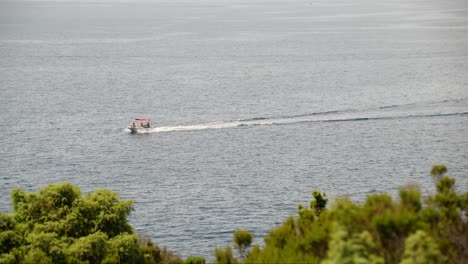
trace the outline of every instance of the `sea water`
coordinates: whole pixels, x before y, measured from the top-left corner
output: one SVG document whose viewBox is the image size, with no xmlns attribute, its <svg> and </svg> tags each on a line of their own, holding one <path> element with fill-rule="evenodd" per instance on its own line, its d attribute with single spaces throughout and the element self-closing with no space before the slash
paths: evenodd
<svg viewBox="0 0 468 264">
<path fill-rule="evenodd" d="M 211 259 L 215 246 L 224 247 L 231 242 L 233 232 L 241 227 L 251 230 L 257 244 L 273 228 L 295 212 L 299 203 L 308 204 L 313 188 L 325 192 L 329 198 L 347 196 L 356 201 L 364 201 L 366 194 L 386 192 L 397 198 L 397 190 L 407 184 L 418 184 L 426 195 L 434 193 L 434 183 L 429 174 L 431 165 L 441 163 L 448 166 L 450 175 L 456 178 L 458 191 L 468 190 L 468 7 L 465 1 L 339 0 L 315 1 L 286 0 L 116 1 L 0 1 L 0 119 L 2 126 L 0 141 L 0 211 L 12 212 L 9 194 L 13 187 L 33 192 L 51 183 L 71 182 L 86 192 L 107 188 L 119 193 L 121 198 L 135 200 L 135 210 L 129 218 L 136 231 L 182 256 L 201 255 Z M 134 117 L 152 117 L 156 127 L 150 133 L 131 135 L 125 128 Z"/>
</svg>

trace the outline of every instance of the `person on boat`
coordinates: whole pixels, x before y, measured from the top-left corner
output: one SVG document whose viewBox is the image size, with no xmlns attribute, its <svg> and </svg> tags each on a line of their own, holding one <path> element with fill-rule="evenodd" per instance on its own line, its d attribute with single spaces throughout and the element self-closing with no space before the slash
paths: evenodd
<svg viewBox="0 0 468 264">
<path fill-rule="evenodd" d="M 135 122 L 133 122 L 132 127 L 136 128 L 134 127 L 136 127 Z"/>
<path fill-rule="evenodd" d="M 147 125 L 147 128 L 150 128 L 150 123 L 148 121 Z"/>
</svg>

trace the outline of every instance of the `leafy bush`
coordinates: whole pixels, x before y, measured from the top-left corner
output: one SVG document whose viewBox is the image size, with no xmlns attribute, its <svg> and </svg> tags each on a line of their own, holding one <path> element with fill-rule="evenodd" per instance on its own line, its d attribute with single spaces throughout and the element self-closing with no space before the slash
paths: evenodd
<svg viewBox="0 0 468 264">
<path fill-rule="evenodd" d="M 66 183 L 64 184 L 50 185 L 36 192 L 27 193 L 19 189 L 12 190 L 12 199 L 14 212 L 10 215 L 4 213 L 0 214 L 0 263 L 155 263 L 183 263 L 181 259 L 165 249 L 161 250 L 149 240 L 143 242 L 133 231 L 127 220 L 128 216 L 133 209 L 133 201 L 121 201 L 116 193 L 106 190 L 99 190 L 90 194 L 82 195 L 78 187 Z"/>
<path fill-rule="evenodd" d="M 297 217 L 288 217 L 281 226 L 273 229 L 264 239 L 264 246 L 254 245 L 249 252 L 253 237 L 248 230 L 237 230 L 233 236 L 233 246 L 238 252 L 239 259 L 235 257 L 229 244 L 225 249 L 215 248 L 214 263 L 221 264 L 256 263 L 402 263 L 447 263 L 462 264 L 468 261 L 468 192 L 458 193 L 455 188 L 455 179 L 443 175 L 448 171 L 444 165 L 437 165 L 430 171 L 436 180 L 436 193 L 422 201 L 420 191 L 415 185 L 401 189 L 397 200 L 386 194 L 373 194 L 368 196 L 363 204 L 356 203 L 345 197 L 337 199 L 327 208 L 328 200 L 323 192 L 312 191 L 313 198 L 308 207 L 299 205 Z M 13 214 L 0 213 L 0 263 L 140 263 L 203 264 L 207 261 L 202 257 L 189 257 L 185 261 L 165 248 L 161 249 L 149 240 L 136 235 L 126 219 L 133 209 L 133 201 L 121 201 L 116 193 L 106 190 L 100 190 L 83 196 L 77 187 L 67 183 L 47 186 L 37 192 L 27 193 L 19 189 L 12 190 Z"/>
<path fill-rule="evenodd" d="M 330 208 L 326 208 L 327 200 L 321 192 L 313 191 L 309 209 L 299 204 L 297 217 L 290 217 L 280 226 L 272 230 L 264 239 L 265 243 L 263 248 L 256 244 L 245 259 L 245 263 L 410 263 L 465 263 L 468 259 L 468 225 L 467 220 L 468 192 L 460 193 L 455 192 L 455 179 L 443 175 L 448 171 L 444 165 L 437 165 L 430 171 L 437 181 L 437 192 L 422 202 L 420 190 L 415 186 L 409 186 L 400 190 L 399 201 L 395 201 L 387 194 L 370 194 L 362 205 L 345 198 L 336 199 Z"/>
<path fill-rule="evenodd" d="M 405 249 L 403 257 L 401 264 L 432 264 L 443 263 L 446 261 L 446 257 L 442 255 L 436 242 L 422 230 L 418 230 L 417 232 L 408 237 L 405 243 Z"/>
<path fill-rule="evenodd" d="M 238 251 L 241 258 L 244 259 L 246 255 L 246 251 L 249 246 L 251 245 L 253 238 L 252 234 L 247 230 L 244 230 L 240 229 L 242 230 L 237 230 L 234 234 L 233 243 L 234 241 L 234 246 Z"/>
<path fill-rule="evenodd" d="M 201 257 L 197 256 L 199 257 L 190 257 L 186 258 L 186 261 L 185 259 L 184 264 L 205 264 L 206 262 L 205 258 Z"/>
</svg>

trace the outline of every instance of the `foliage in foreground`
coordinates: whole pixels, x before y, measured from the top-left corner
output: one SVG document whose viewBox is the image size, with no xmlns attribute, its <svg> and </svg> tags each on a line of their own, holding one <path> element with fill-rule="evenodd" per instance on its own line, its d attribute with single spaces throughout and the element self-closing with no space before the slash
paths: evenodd
<svg viewBox="0 0 468 264">
<path fill-rule="evenodd" d="M 253 238 L 248 230 L 239 230 L 234 233 L 233 244 L 235 251 L 229 246 L 215 249 L 214 263 L 245 264 L 268 263 L 399 263 L 403 264 L 432 263 L 468 263 L 468 192 L 460 193 L 455 192 L 455 180 L 442 175 L 448 170 L 440 164 L 432 169 L 437 191 L 433 196 L 422 199 L 420 190 L 412 185 L 400 190 L 399 199 L 395 201 L 387 194 L 370 194 L 362 205 L 345 198 L 338 199 L 327 209 L 328 200 L 323 192 L 312 191 L 313 199 L 307 207 L 299 205 L 297 217 L 290 217 L 280 226 L 272 230 L 264 239 L 265 244 L 262 249 L 258 244 L 250 248 Z M 115 193 L 103 189 L 83 196 L 78 188 L 70 184 L 51 185 L 37 192 L 27 193 L 19 189 L 12 190 L 13 214 L 0 213 L 0 263 L 178 263 L 205 264 L 204 257 L 189 257 L 185 261 L 165 249 L 161 249 L 149 240 L 139 237 L 128 223 L 127 218 L 133 208 L 132 201 L 121 201 Z"/>
<path fill-rule="evenodd" d="M 99 190 L 93 193 L 83 196 L 77 186 L 65 184 L 50 185 L 36 192 L 27 193 L 19 189 L 12 190 L 13 214 L 0 213 L 0 263 L 155 263 L 184 263 L 181 259 L 165 249 L 161 249 L 149 240 L 140 238 L 133 230 L 126 220 L 133 208 L 133 201 L 121 201 L 116 193 L 106 190 Z M 189 259 L 190 263 L 204 263 L 204 259 L 200 258 Z"/>
<path fill-rule="evenodd" d="M 244 264 L 271 263 L 321 263 L 326 264 L 345 263 L 381 263 L 422 264 L 453 263 L 460 264 L 468 262 L 468 192 L 458 193 L 454 189 L 455 180 L 442 175 L 448 170 L 442 164 L 433 168 L 432 175 L 437 182 L 435 195 L 429 197 L 422 202 L 420 190 L 414 186 L 409 186 L 400 190 L 399 200 L 395 201 L 387 194 L 369 194 L 364 204 L 355 203 L 347 198 L 336 199 L 330 209 L 326 208 L 327 200 L 324 194 L 317 191 L 311 192 L 314 198 L 308 208 L 299 205 L 297 218 L 290 217 L 280 226 L 272 230 L 264 239 L 265 244 L 263 248 L 256 244 L 249 252 L 243 248 L 245 256 Z M 227 245 L 226 250 L 216 248 L 215 253 L 215 263 L 237 263 L 241 262 L 233 255 L 231 248 Z M 242 254 L 240 260 L 244 259 Z"/>
</svg>

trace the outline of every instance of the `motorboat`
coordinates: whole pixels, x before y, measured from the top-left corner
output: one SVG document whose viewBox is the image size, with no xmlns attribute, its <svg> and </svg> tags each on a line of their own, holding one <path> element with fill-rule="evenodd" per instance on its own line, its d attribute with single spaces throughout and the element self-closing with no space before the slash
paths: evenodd
<svg viewBox="0 0 468 264">
<path fill-rule="evenodd" d="M 127 127 L 130 131 L 132 133 L 147 133 L 151 131 L 154 128 L 151 123 L 151 119 L 149 118 L 142 117 L 140 118 L 135 118 Z"/>
</svg>

